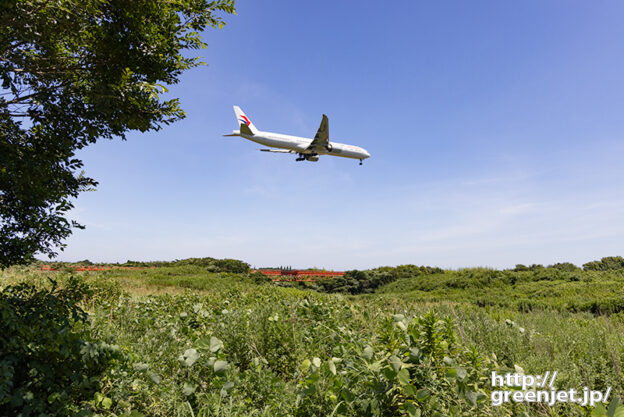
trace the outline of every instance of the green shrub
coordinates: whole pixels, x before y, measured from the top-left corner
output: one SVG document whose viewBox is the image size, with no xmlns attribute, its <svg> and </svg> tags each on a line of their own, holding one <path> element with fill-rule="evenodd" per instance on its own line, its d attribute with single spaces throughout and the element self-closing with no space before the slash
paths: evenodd
<svg viewBox="0 0 624 417">
<path fill-rule="evenodd" d="M 0 347 L 0 415 L 71 415 L 81 410 L 91 409 L 92 405 L 88 403 L 99 389 L 99 378 L 119 352 L 115 346 L 88 341 L 80 325 L 86 321 L 86 314 L 77 304 L 91 293 L 84 283 L 72 276 L 63 288 L 58 288 L 57 283 L 53 281 L 50 289 L 39 289 L 28 282 L 6 287 L 0 292 Z"/>
</svg>

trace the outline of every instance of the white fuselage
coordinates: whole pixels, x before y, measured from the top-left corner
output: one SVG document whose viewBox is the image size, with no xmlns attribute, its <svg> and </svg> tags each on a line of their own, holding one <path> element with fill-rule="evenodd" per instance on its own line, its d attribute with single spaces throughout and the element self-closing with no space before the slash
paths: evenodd
<svg viewBox="0 0 624 417">
<path fill-rule="evenodd" d="M 312 139 L 269 132 L 260 131 L 253 135 L 239 133 L 242 137 L 260 144 L 277 148 L 290 150 L 299 153 L 306 153 L 310 151 L 306 150 L 312 141 Z M 328 149 L 314 153 L 321 155 L 330 155 L 362 160 L 370 157 L 370 154 L 363 148 L 356 146 L 333 142 L 329 142 Z"/>
</svg>

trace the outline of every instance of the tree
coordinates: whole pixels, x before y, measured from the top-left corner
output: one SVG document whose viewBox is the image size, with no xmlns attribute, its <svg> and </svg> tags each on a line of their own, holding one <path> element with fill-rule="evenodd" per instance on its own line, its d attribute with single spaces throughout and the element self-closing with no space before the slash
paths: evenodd
<svg viewBox="0 0 624 417">
<path fill-rule="evenodd" d="M 587 271 L 593 270 L 594 271 L 607 271 L 620 270 L 624 269 L 624 258 L 620 256 L 614 256 L 610 257 L 604 257 L 599 261 L 593 261 L 583 264 L 583 269 Z"/>
<path fill-rule="evenodd" d="M 176 99 L 162 100 L 158 95 L 167 91 L 166 85 L 176 84 L 184 70 L 204 64 L 199 59 L 183 55 L 183 51 L 200 49 L 206 46 L 199 34 L 208 27 L 222 27 L 224 23 L 219 14 L 234 13 L 234 0 L 55 0 L 11 0 L 0 2 L 0 185 L 0 267 L 29 261 L 37 251 L 52 257 L 65 247 L 63 242 L 79 224 L 66 218 L 74 200 L 82 190 L 92 189 L 98 183 L 82 174 L 82 162 L 74 156 L 76 151 L 103 138 L 125 137 L 126 132 L 157 130 L 186 116 Z"/>
</svg>

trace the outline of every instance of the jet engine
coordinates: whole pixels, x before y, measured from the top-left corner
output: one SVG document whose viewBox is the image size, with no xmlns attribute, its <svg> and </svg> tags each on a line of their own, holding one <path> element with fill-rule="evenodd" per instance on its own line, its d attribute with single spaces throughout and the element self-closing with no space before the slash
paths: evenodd
<svg viewBox="0 0 624 417">
<path fill-rule="evenodd" d="M 314 162 L 317 162 L 319 159 L 319 155 L 306 155 L 306 160 Z"/>
<path fill-rule="evenodd" d="M 325 144 L 325 149 L 329 152 L 331 152 L 333 149 L 333 147 L 329 142 L 326 146 Z"/>
</svg>

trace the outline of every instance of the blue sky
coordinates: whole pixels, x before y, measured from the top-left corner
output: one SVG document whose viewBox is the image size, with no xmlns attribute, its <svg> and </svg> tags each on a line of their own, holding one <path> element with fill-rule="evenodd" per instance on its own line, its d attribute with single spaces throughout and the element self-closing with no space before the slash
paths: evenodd
<svg viewBox="0 0 624 417">
<path fill-rule="evenodd" d="M 519 263 L 585 262 L 605 256 L 624 254 L 624 163 L 624 85 L 622 76 L 624 65 L 624 3 L 617 1 L 400 1 L 391 3 L 343 1 L 298 2 L 237 0 L 237 16 L 228 16 L 225 28 L 204 33 L 210 47 L 200 53 L 209 65 L 191 70 L 169 91 L 180 99 L 188 118 L 159 132 L 130 134 L 127 141 L 102 141 L 80 152 L 88 174 L 99 181 L 98 191 L 81 194 L 72 216 L 88 227 L 75 232 L 59 259 L 100 261 L 165 260 L 204 256 L 238 258 L 255 266 L 278 265 L 348 269 L 411 263 L 453 268 L 473 266 L 509 267 Z M 314 136 L 323 112 L 329 116 L 331 140 L 365 147 L 372 155 L 361 167 L 355 160 L 327 157 L 316 163 L 295 161 L 293 156 L 258 152 L 260 145 L 242 139 L 221 137 L 237 127 L 232 107 L 238 103 L 259 129 L 309 137 Z"/>
</svg>

